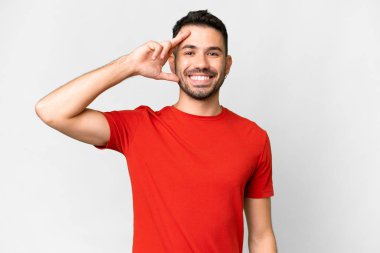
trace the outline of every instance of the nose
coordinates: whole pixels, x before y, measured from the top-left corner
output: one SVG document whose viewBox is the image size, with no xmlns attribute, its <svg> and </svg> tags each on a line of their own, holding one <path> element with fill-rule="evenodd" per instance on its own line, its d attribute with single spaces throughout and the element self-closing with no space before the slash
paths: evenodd
<svg viewBox="0 0 380 253">
<path fill-rule="evenodd" d="M 208 69 L 209 67 L 209 62 L 206 56 L 207 55 L 201 54 L 197 54 L 197 55 L 194 62 L 194 67 L 196 67 L 202 69 Z"/>
</svg>

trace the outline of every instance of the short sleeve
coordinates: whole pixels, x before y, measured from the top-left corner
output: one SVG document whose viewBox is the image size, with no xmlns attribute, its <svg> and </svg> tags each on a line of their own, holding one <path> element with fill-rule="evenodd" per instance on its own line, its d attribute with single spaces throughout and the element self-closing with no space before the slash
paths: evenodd
<svg viewBox="0 0 380 253">
<path fill-rule="evenodd" d="M 111 149 L 124 154 L 128 151 L 134 137 L 137 127 L 141 120 L 142 110 L 139 110 L 139 106 L 133 110 L 125 110 L 101 112 L 107 120 L 109 126 L 110 132 L 110 136 L 108 142 L 102 146 L 92 145 L 100 150 L 107 149 Z"/>
<path fill-rule="evenodd" d="M 259 158 L 256 168 L 255 168 L 251 177 L 248 181 L 246 185 L 245 192 L 245 197 L 250 198 L 265 198 L 273 196 L 274 194 L 272 175 L 272 162 L 271 147 L 269 137 L 265 131 L 265 141 L 262 152 Z"/>
</svg>

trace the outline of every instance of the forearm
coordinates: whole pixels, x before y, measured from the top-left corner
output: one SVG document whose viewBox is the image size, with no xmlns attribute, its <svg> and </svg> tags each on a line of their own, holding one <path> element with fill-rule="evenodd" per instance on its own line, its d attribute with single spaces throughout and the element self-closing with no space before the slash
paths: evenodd
<svg viewBox="0 0 380 253">
<path fill-rule="evenodd" d="M 275 237 L 273 233 L 268 233 L 267 235 L 252 239 L 251 243 L 250 241 L 249 244 L 249 252 L 252 253 L 277 253 L 277 248 L 276 241 Z"/>
<path fill-rule="evenodd" d="M 40 118 L 44 119 L 46 121 L 51 121 L 55 119 L 71 118 L 83 112 L 90 103 L 98 96 L 106 90 L 114 86 L 129 77 L 133 75 L 132 67 L 128 59 L 128 55 L 119 58 L 101 67 L 84 74 L 76 78 L 56 89 L 38 101 L 36 105 L 36 111 Z"/>
</svg>

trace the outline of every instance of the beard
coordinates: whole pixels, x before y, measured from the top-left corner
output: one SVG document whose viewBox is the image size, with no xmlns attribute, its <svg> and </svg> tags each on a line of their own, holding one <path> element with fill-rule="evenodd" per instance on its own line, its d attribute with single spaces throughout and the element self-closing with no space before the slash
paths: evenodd
<svg viewBox="0 0 380 253">
<path fill-rule="evenodd" d="M 176 69 L 175 71 L 178 77 L 179 77 L 179 81 L 178 83 L 182 91 L 184 92 L 190 97 L 197 100 L 205 100 L 213 96 L 219 92 L 221 86 L 223 85 L 225 77 L 225 71 L 222 72 L 220 76 L 217 76 L 217 73 L 208 69 L 195 69 L 181 73 Z M 205 74 L 209 74 L 214 78 L 219 78 L 212 84 L 211 88 L 207 87 L 208 88 L 192 88 L 191 84 L 184 79 L 187 78 L 190 73 L 193 74 L 200 73 Z"/>
</svg>

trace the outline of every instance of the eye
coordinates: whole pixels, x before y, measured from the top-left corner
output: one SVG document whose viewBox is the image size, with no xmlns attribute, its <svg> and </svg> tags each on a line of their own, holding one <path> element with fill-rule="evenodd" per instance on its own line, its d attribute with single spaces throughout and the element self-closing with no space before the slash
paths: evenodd
<svg viewBox="0 0 380 253">
<path fill-rule="evenodd" d="M 191 55 L 195 54 L 191 51 L 188 51 L 183 54 L 187 55 Z"/>
<path fill-rule="evenodd" d="M 209 52 L 209 55 L 214 56 L 218 56 L 220 55 L 216 52 Z"/>
</svg>

